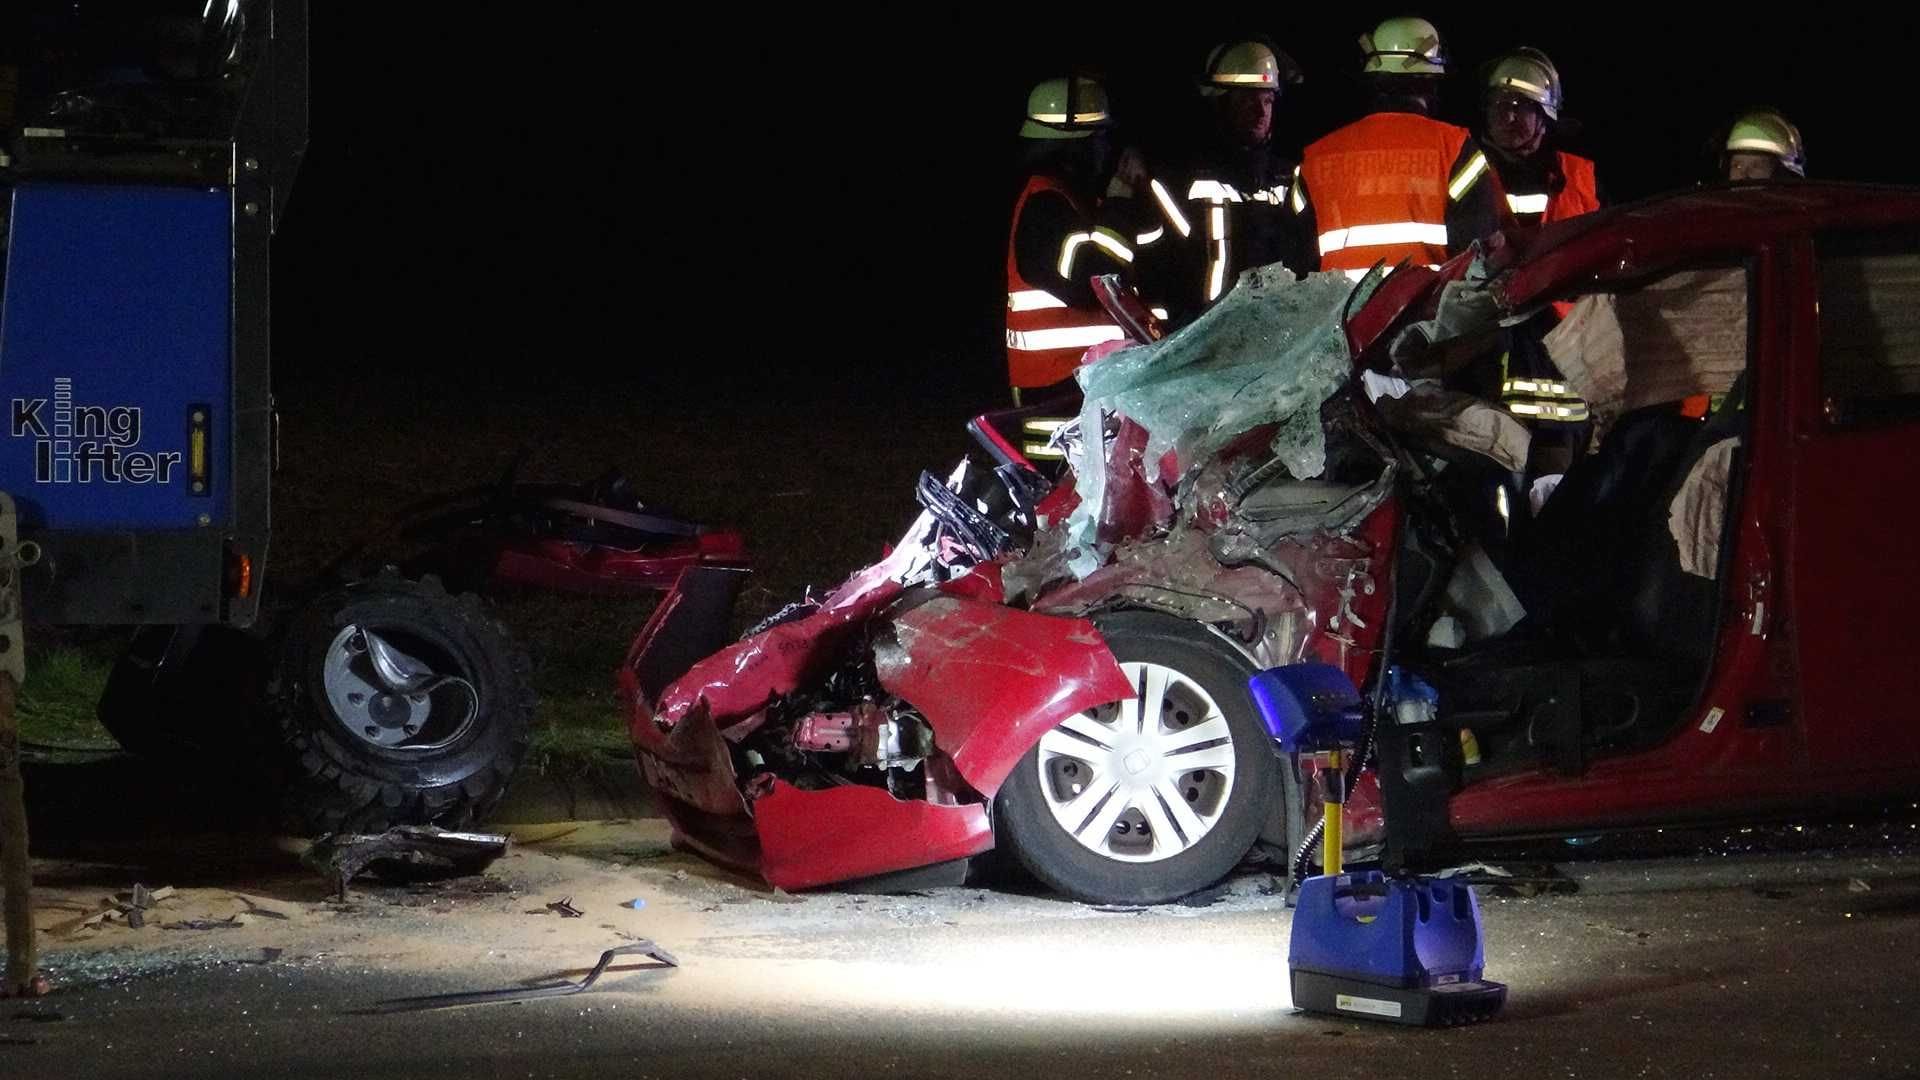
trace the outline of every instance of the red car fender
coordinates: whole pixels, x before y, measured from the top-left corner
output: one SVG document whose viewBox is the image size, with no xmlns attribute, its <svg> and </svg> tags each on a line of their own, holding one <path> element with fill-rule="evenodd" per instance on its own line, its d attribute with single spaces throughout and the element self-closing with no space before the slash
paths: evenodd
<svg viewBox="0 0 1920 1080">
<path fill-rule="evenodd" d="M 991 796 L 1025 753 L 1052 727 L 1075 713 L 1131 696 L 1135 690 L 1090 620 L 1028 613 L 997 604 L 941 595 L 900 614 L 877 636 L 875 658 L 879 681 L 886 690 L 918 708 L 932 727 L 936 746 L 947 754 L 961 777 L 980 794 Z"/>
</svg>

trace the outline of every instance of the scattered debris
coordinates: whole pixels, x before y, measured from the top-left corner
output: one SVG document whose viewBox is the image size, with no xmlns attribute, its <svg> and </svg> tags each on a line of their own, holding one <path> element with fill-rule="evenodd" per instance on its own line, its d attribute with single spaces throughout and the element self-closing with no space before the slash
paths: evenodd
<svg viewBox="0 0 1920 1080">
<path fill-rule="evenodd" d="M 520 987 L 383 1000 L 362 1012 L 369 1013 L 388 1013 L 423 1011 L 483 1004 L 516 1002 L 571 995 L 583 992 L 592 987 L 617 956 L 644 955 L 656 962 L 649 969 L 658 970 L 677 968 L 680 964 L 670 953 L 649 940 L 641 940 L 634 943 L 605 950 L 585 978 L 577 983 L 563 981 L 530 987 Z"/>
<path fill-rule="evenodd" d="M 47 928 L 46 933 L 61 937 L 74 935 L 84 930 L 98 928 L 109 914 L 117 914 L 117 909 L 110 906 L 94 910 L 57 923 Z"/>
<path fill-rule="evenodd" d="M 240 928 L 250 924 L 243 914 L 237 914 L 224 919 L 195 919 L 162 924 L 162 929 L 200 931 Z"/>
<path fill-rule="evenodd" d="M 308 864 L 328 877 L 343 901 L 350 881 L 364 870 L 376 869 L 388 877 L 409 880 L 440 876 L 461 876 L 479 873 L 507 851 L 509 841 L 505 835 L 446 831 L 430 826 L 401 826 L 379 834 L 328 834 L 317 839 L 304 858 Z"/>
<path fill-rule="evenodd" d="M 583 911 L 574 907 L 571 903 L 571 895 L 550 903 L 545 906 L 545 910 L 556 913 L 566 918 L 578 918 L 584 915 Z"/>
<path fill-rule="evenodd" d="M 642 898 L 635 898 L 621 905 L 621 906 L 635 910 L 642 910 L 646 905 L 646 901 Z"/>
<path fill-rule="evenodd" d="M 1870 892 L 1872 887 L 1862 879 L 1856 878 L 1851 878 L 1848 883 L 1848 891 L 1852 893 L 1863 893 Z"/>
<path fill-rule="evenodd" d="M 172 886 L 149 890 L 144 884 L 135 883 L 131 889 L 103 899 L 97 908 L 49 927 L 45 932 L 57 936 L 70 936 L 86 930 L 97 929 L 108 922 L 123 921 L 132 929 L 144 928 L 146 913 L 176 894 Z"/>
<path fill-rule="evenodd" d="M 1536 865 L 1511 868 L 1476 862 L 1448 868 L 1428 876 L 1478 886 L 1491 886 L 1493 896 L 1531 898 L 1546 895 L 1569 895 L 1579 892 L 1578 882 L 1564 874 L 1554 865 Z"/>
<path fill-rule="evenodd" d="M 1145 911 L 1146 907 L 1119 905 L 1093 905 L 1088 909 L 1094 912 L 1120 914 L 1137 914 Z"/>
<path fill-rule="evenodd" d="M 279 921 L 289 920 L 290 916 L 282 912 L 264 907 L 245 895 L 235 894 L 235 898 L 245 905 L 247 914 Z"/>
</svg>

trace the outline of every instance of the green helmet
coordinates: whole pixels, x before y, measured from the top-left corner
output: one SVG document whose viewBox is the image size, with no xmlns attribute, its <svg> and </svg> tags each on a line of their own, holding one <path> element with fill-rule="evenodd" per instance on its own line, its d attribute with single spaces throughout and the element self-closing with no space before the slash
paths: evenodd
<svg viewBox="0 0 1920 1080">
<path fill-rule="evenodd" d="M 1499 58 L 1488 68 L 1485 83 L 1487 94 L 1512 93 L 1536 103 L 1548 118 L 1557 121 L 1562 101 L 1562 84 L 1556 68 L 1544 52 L 1533 48 L 1520 48 Z"/>
<path fill-rule="evenodd" d="M 1438 30 L 1429 22 L 1418 17 L 1404 16 L 1383 20 L 1371 34 L 1363 34 L 1359 40 L 1366 59 L 1363 71 L 1370 74 L 1437 76 L 1446 73 L 1446 60 Z"/>
<path fill-rule="evenodd" d="M 1047 79 L 1034 87 L 1029 96 L 1025 121 L 1019 131 L 1020 137 L 1040 140 L 1081 139 L 1111 125 L 1107 96 L 1102 86 L 1095 80 L 1077 76 Z"/>
<path fill-rule="evenodd" d="M 1771 109 L 1748 111 L 1738 117 L 1731 126 L 1725 145 L 1727 153 L 1740 151 L 1766 153 L 1779 159 L 1783 168 L 1798 176 L 1805 176 L 1805 155 L 1801 136 L 1796 127 L 1781 114 Z"/>
<path fill-rule="evenodd" d="M 1301 77 L 1297 67 L 1291 59 L 1266 42 L 1255 40 L 1243 40 L 1220 45 L 1210 52 L 1199 80 L 1203 94 L 1216 95 L 1234 89 L 1261 89 L 1279 91 L 1284 84 L 1301 82 Z"/>
</svg>

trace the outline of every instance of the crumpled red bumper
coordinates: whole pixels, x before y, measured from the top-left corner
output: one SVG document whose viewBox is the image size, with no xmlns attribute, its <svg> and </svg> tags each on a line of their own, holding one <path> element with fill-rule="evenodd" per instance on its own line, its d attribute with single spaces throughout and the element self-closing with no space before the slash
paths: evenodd
<svg viewBox="0 0 1920 1080">
<path fill-rule="evenodd" d="M 621 672 L 632 710 L 631 732 L 640 770 L 674 828 L 675 843 L 723 865 L 758 875 L 774 886 L 796 889 L 849 881 L 970 857 L 994 846 L 987 801 L 1022 755 L 1049 729 L 1067 716 L 1127 696 L 1133 690 L 1090 621 L 1027 613 L 986 600 L 944 594 L 896 613 L 872 615 L 890 595 L 856 607 L 824 610 L 734 645 L 700 664 L 661 694 L 659 715 L 643 700 L 628 671 Z M 896 798 L 883 788 L 852 784 L 801 790 L 781 779 L 756 778 L 745 793 L 732 763 L 729 730 L 739 736 L 761 721 L 765 703 L 821 672 L 821 659 L 843 643 L 853 626 L 870 616 L 886 623 L 876 629 L 876 666 L 883 687 L 920 710 L 933 728 L 942 768 L 964 783 L 938 801 Z"/>
</svg>

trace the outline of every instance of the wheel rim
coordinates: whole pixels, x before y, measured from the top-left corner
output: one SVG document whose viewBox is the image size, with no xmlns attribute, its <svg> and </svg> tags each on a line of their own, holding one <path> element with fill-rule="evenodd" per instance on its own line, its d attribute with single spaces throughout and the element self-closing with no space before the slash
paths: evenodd
<svg viewBox="0 0 1920 1080">
<path fill-rule="evenodd" d="M 1081 845 L 1103 857 L 1128 862 L 1154 862 L 1188 850 L 1216 827 L 1227 807 L 1234 780 L 1235 760 L 1231 728 L 1215 700 L 1196 682 L 1172 668 L 1148 662 L 1128 662 L 1120 665 L 1137 690 L 1133 698 L 1096 708 L 1067 719 L 1041 738 L 1037 765 L 1042 793 L 1057 824 Z"/>
<path fill-rule="evenodd" d="M 442 749 L 470 731 L 478 710 L 478 696 L 469 680 L 445 671 L 455 666 L 451 658 L 428 646 L 352 623 L 340 630 L 328 647 L 322 669 L 323 691 L 336 721 L 351 738 L 363 744 L 387 751 L 428 751 Z"/>
</svg>

